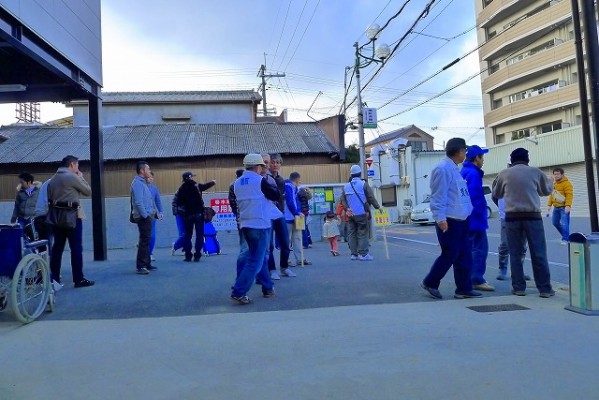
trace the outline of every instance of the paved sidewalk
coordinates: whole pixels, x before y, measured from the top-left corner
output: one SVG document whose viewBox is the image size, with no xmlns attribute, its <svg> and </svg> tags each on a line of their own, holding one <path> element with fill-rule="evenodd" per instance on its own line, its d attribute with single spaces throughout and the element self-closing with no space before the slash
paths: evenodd
<svg viewBox="0 0 599 400">
<path fill-rule="evenodd" d="M 289 399 L 563 399 L 598 398 L 599 318 L 583 316 L 563 309 L 568 303 L 568 292 L 562 287 L 552 299 L 541 299 L 533 288 L 526 297 L 509 296 L 509 283 L 498 282 L 498 291 L 481 299 L 433 301 L 424 295 L 417 282 L 437 254 L 413 253 L 401 244 L 390 242 L 392 254 L 401 254 L 402 261 L 385 259 L 380 240 L 371 249 L 377 261 L 370 263 L 349 262 L 346 257 L 326 257 L 328 250 L 322 242 L 306 252 L 315 264 L 298 271 L 298 277 L 277 281 L 277 296 L 271 299 L 257 298 L 255 305 L 241 306 L 228 302 L 228 287 L 232 282 L 234 254 L 205 258 L 198 264 L 185 264 L 161 248 L 159 272 L 145 278 L 130 272 L 132 250 L 111 253 L 111 260 L 104 263 L 85 262 L 90 276 L 99 280 L 95 287 L 75 290 L 66 286 L 60 294 L 56 312 L 28 325 L 20 325 L 5 314 L 0 321 L 0 358 L 5 365 L 0 376 L 0 399 L 242 399 L 284 398 Z M 517 304 L 529 310 L 475 313 L 468 306 Z M 180 309 L 170 317 L 162 308 L 158 314 L 154 308 L 163 303 Z M 453 286 L 449 275 L 440 289 L 449 299 Z M 125 317 L 116 311 L 130 303 L 137 305 Z M 201 307 L 191 300 L 202 297 Z M 195 315 L 183 314 L 189 306 Z M 179 286 L 177 293 L 167 289 Z M 349 287 L 350 279 L 358 282 Z"/>
</svg>

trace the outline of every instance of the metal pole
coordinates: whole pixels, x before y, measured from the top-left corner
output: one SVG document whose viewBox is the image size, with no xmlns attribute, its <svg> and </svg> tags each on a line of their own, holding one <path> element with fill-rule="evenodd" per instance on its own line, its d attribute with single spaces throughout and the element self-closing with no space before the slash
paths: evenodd
<svg viewBox="0 0 599 400">
<path fill-rule="evenodd" d="M 355 42 L 354 46 L 356 49 L 356 58 L 355 62 L 356 78 L 357 95 L 358 113 L 358 121 L 359 145 L 360 166 L 364 172 L 365 169 L 365 156 L 364 139 L 363 116 L 363 108 L 361 96 L 360 73 L 360 58 L 359 51 L 358 42 Z M 367 174 L 363 174 L 363 178 L 367 180 Z"/>
<path fill-rule="evenodd" d="M 581 34 L 578 0 L 571 0 L 576 53 L 579 91 L 582 125 L 583 141 L 588 197 L 592 232 L 599 232 L 599 223 L 597 211 L 597 205 L 595 193 L 595 182 L 593 166 L 591 135 L 587 89 L 586 85 L 583 50 Z M 594 13 L 591 13 L 593 29 L 585 20 L 585 33 L 587 44 L 587 58 L 589 78 L 591 89 L 597 86 L 595 77 L 599 75 L 593 76 L 593 71 L 591 63 L 592 56 L 590 49 L 597 46 L 596 23 L 594 20 Z M 597 134 L 597 106 L 593 99 L 597 100 L 598 96 L 593 96 L 593 90 L 591 90 L 591 100 L 594 105 L 595 119 L 595 130 Z M 588 30 L 594 30 L 595 44 L 594 46 L 589 43 L 590 37 Z M 590 3 L 591 8 L 593 5 L 592 0 L 582 3 L 584 4 Z"/>
<path fill-rule="evenodd" d="M 103 146 L 103 136 L 102 127 L 100 119 L 102 106 L 102 102 L 97 96 L 89 96 L 89 124 L 90 146 L 91 183 L 92 195 L 92 217 L 94 261 L 103 261 L 107 259 L 107 248 L 106 235 L 105 214 L 104 191 L 103 177 L 104 169 Z"/>
</svg>

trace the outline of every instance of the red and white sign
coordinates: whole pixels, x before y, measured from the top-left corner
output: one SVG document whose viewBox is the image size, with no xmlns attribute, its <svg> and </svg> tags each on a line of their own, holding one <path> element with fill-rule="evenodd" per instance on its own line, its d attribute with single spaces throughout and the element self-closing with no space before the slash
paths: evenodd
<svg viewBox="0 0 599 400">
<path fill-rule="evenodd" d="M 217 231 L 226 230 L 237 230 L 237 225 L 234 214 L 232 212 L 229 202 L 228 198 L 211 198 L 210 201 L 210 206 L 216 213 L 212 221 L 214 226 Z"/>
<path fill-rule="evenodd" d="M 371 167 L 373 163 L 373 159 L 371 158 L 367 158 L 365 161 L 369 169 Z"/>
</svg>

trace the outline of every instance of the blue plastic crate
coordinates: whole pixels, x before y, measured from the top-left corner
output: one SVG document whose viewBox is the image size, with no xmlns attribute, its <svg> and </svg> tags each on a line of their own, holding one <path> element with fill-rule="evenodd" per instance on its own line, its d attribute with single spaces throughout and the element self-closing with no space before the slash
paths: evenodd
<svg viewBox="0 0 599 400">
<path fill-rule="evenodd" d="M 22 257 L 22 244 L 23 230 L 20 226 L 0 225 L 0 276 L 6 276 L 12 278 L 19 262 Z"/>
</svg>

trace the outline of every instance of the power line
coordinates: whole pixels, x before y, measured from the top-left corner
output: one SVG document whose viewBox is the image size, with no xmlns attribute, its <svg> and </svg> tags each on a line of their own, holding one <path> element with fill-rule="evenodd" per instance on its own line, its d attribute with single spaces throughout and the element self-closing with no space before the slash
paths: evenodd
<svg viewBox="0 0 599 400">
<path fill-rule="evenodd" d="M 320 3 L 320 0 L 318 0 L 318 1 L 314 9 L 306 26 L 297 44 L 293 53 L 287 63 L 284 69 L 285 70 L 287 69 L 290 63 L 293 59 L 310 25 L 318 7 Z"/>
<path fill-rule="evenodd" d="M 304 4 L 301 11 L 300 16 L 299 16 L 295 27 L 292 34 L 291 38 L 288 43 L 284 54 L 279 65 L 279 69 L 280 71 L 283 61 L 284 61 L 290 46 L 293 41 L 294 38 L 298 28 L 305 9 L 308 2 L 308 0 L 305 0 Z"/>
<path fill-rule="evenodd" d="M 289 0 L 288 6 L 287 9 L 281 30 L 281 32 L 275 51 L 275 53 L 272 60 L 273 64 L 278 52 L 279 46 L 281 42 L 285 28 L 289 12 L 291 6 L 292 0 Z"/>
</svg>

